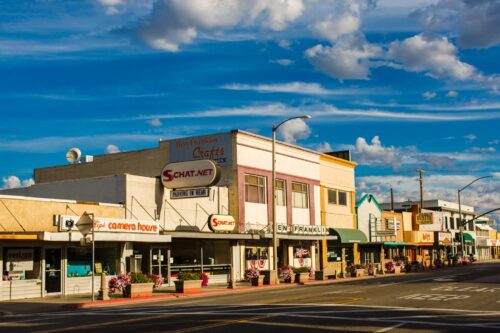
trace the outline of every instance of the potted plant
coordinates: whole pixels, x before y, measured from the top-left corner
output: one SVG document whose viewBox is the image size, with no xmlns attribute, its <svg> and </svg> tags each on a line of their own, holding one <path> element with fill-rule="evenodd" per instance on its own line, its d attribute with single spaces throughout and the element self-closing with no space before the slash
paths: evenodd
<svg viewBox="0 0 500 333">
<path fill-rule="evenodd" d="M 309 279 L 310 273 L 310 269 L 307 267 L 303 267 L 295 268 L 294 266 L 293 271 L 295 274 L 295 282 L 301 284 L 306 284 Z"/>
<path fill-rule="evenodd" d="M 131 272 L 130 277 L 129 284 L 126 285 L 123 293 L 124 297 L 132 298 L 152 296 L 154 285 L 155 284 L 153 278 L 140 272 Z"/>
<path fill-rule="evenodd" d="M 395 263 L 392 260 L 385 263 L 385 268 L 387 273 L 395 273 L 396 267 Z"/>
<path fill-rule="evenodd" d="M 250 269 L 245 270 L 244 277 L 244 281 L 250 281 L 253 287 L 254 286 L 262 286 L 264 282 L 264 275 L 260 275 L 260 273 L 258 269 L 254 268 L 250 268 Z"/>
<path fill-rule="evenodd" d="M 350 266 L 349 265 L 349 270 L 352 277 L 360 277 L 364 276 L 364 266 L 360 264 L 354 264 Z"/>
<path fill-rule="evenodd" d="M 376 268 L 374 264 L 375 263 L 369 262 L 371 263 L 368 263 L 367 267 L 368 275 L 372 276 L 376 276 L 377 275 Z"/>
<path fill-rule="evenodd" d="M 286 283 L 290 283 L 294 281 L 295 279 L 295 274 L 294 274 L 292 269 L 291 266 L 287 266 L 279 268 L 279 274 L 281 279 Z"/>
<path fill-rule="evenodd" d="M 174 281 L 176 293 L 198 293 L 200 292 L 203 279 L 203 273 L 199 272 L 179 272 L 177 275 L 177 279 L 178 280 Z"/>
<path fill-rule="evenodd" d="M 108 282 L 108 291 L 110 295 L 120 291 L 124 294 L 125 294 L 125 290 L 128 284 L 129 286 L 130 282 L 130 273 L 121 273 L 116 276 L 112 277 Z"/>
</svg>

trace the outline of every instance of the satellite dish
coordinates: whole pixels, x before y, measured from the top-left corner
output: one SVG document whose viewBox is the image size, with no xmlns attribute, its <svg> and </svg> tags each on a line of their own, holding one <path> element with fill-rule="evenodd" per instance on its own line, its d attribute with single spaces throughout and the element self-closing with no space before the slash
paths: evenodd
<svg viewBox="0 0 500 333">
<path fill-rule="evenodd" d="M 66 154 L 66 158 L 68 162 L 73 164 L 79 162 L 82 155 L 81 154 L 81 150 L 77 148 L 71 148 Z"/>
</svg>

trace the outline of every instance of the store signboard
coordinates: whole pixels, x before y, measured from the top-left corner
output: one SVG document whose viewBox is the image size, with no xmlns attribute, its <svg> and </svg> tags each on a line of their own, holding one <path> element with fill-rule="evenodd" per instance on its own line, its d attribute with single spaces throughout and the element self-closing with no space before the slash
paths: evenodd
<svg viewBox="0 0 500 333">
<path fill-rule="evenodd" d="M 438 239 L 439 245 L 451 245 L 451 240 L 452 238 L 451 233 L 443 232 L 438 232 Z"/>
<path fill-rule="evenodd" d="M 159 234 L 159 223 L 155 221 L 140 220 L 120 219 L 108 218 L 94 217 L 94 232 L 112 232 L 129 233 L 152 234 Z M 93 220 L 87 217 L 82 219 L 78 216 L 71 216 L 59 215 L 59 225 L 66 225 L 66 220 L 72 220 L 76 221 L 74 230 L 81 230 L 78 227 L 81 221 L 86 225 Z"/>
<path fill-rule="evenodd" d="M 500 240 L 498 239 L 487 239 L 486 241 L 486 245 L 489 246 L 493 247 L 500 246 Z"/>
<path fill-rule="evenodd" d="M 325 226 L 317 225 L 300 225 L 296 224 L 292 225 L 282 224 L 277 224 L 277 233 L 285 234 L 308 235 L 329 235 L 329 228 Z"/>
<path fill-rule="evenodd" d="M 293 261 L 293 267 L 311 267 L 311 258 L 294 258 Z"/>
<path fill-rule="evenodd" d="M 208 197 L 210 193 L 210 189 L 208 188 L 195 188 L 193 189 L 188 189 L 174 190 L 170 191 L 170 199 L 184 199 L 191 198 Z"/>
<path fill-rule="evenodd" d="M 428 243 L 430 242 L 434 242 L 434 233 L 432 232 L 419 231 L 418 234 L 418 242 Z"/>
<path fill-rule="evenodd" d="M 375 231 L 375 236 L 379 237 L 383 237 L 396 236 L 394 230 L 382 230 L 380 231 Z"/>
<path fill-rule="evenodd" d="M 34 262 L 34 253 L 33 249 L 24 248 L 26 249 L 8 249 L 6 255 L 7 253 L 6 262 L 6 270 L 10 272 L 14 272 L 31 271 L 33 270 Z"/>
<path fill-rule="evenodd" d="M 397 230 L 401 228 L 401 222 L 399 220 L 391 219 L 386 219 L 386 229 L 393 230 L 395 229 L 395 225 Z"/>
<path fill-rule="evenodd" d="M 208 226 L 211 231 L 216 232 L 232 232 L 235 230 L 236 226 L 236 222 L 233 216 L 229 215 L 210 215 L 209 217 Z"/>
<path fill-rule="evenodd" d="M 221 166 L 228 166 L 232 164 L 232 134 L 228 132 L 219 134 L 192 137 L 177 139 L 169 141 L 169 162 L 175 162 L 201 160 L 209 159 L 214 161 Z"/>
<path fill-rule="evenodd" d="M 169 163 L 163 169 L 161 175 L 161 180 L 164 187 L 171 189 L 196 188 L 199 187 L 207 187 L 215 185 L 220 180 L 220 170 L 213 160 L 200 160 L 198 161 L 192 161 Z"/>
<path fill-rule="evenodd" d="M 416 215 L 416 223 L 420 225 L 423 224 L 433 224 L 433 213 L 420 213 Z"/>
</svg>

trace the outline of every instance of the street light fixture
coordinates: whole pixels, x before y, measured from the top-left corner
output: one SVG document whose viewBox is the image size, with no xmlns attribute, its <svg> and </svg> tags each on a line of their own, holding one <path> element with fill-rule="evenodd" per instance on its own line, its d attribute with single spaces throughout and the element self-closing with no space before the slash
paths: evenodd
<svg viewBox="0 0 500 333">
<path fill-rule="evenodd" d="M 468 187 L 477 181 L 483 179 L 487 178 L 491 178 L 493 176 L 484 176 L 476 179 L 471 182 L 462 188 L 458 190 L 458 195 L 459 213 L 459 217 L 460 225 L 459 223 L 460 231 L 461 244 L 462 252 L 462 256 L 466 255 L 465 251 L 463 234 L 463 230 L 465 226 L 463 223 L 463 221 L 461 213 L 461 204 L 460 193 Z"/>
<path fill-rule="evenodd" d="M 275 279 L 275 283 L 278 284 L 279 282 L 278 272 L 277 251 L 278 246 L 277 239 L 277 232 L 276 209 L 276 160 L 275 156 L 276 154 L 275 150 L 276 140 L 276 132 L 279 127 L 285 123 L 291 120 L 298 119 L 310 119 L 313 117 L 310 115 L 303 115 L 289 118 L 283 121 L 277 125 L 272 125 L 272 195 L 272 207 L 273 229 L 273 267 Z"/>
</svg>

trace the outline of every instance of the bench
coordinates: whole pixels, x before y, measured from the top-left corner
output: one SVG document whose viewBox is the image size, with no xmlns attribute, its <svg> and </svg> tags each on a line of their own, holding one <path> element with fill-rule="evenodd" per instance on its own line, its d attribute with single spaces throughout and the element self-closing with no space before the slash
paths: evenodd
<svg viewBox="0 0 500 333">
<path fill-rule="evenodd" d="M 315 272 L 315 280 L 319 280 L 336 279 L 337 277 L 337 271 L 335 268 L 326 266 L 323 270 L 319 270 Z"/>
</svg>

